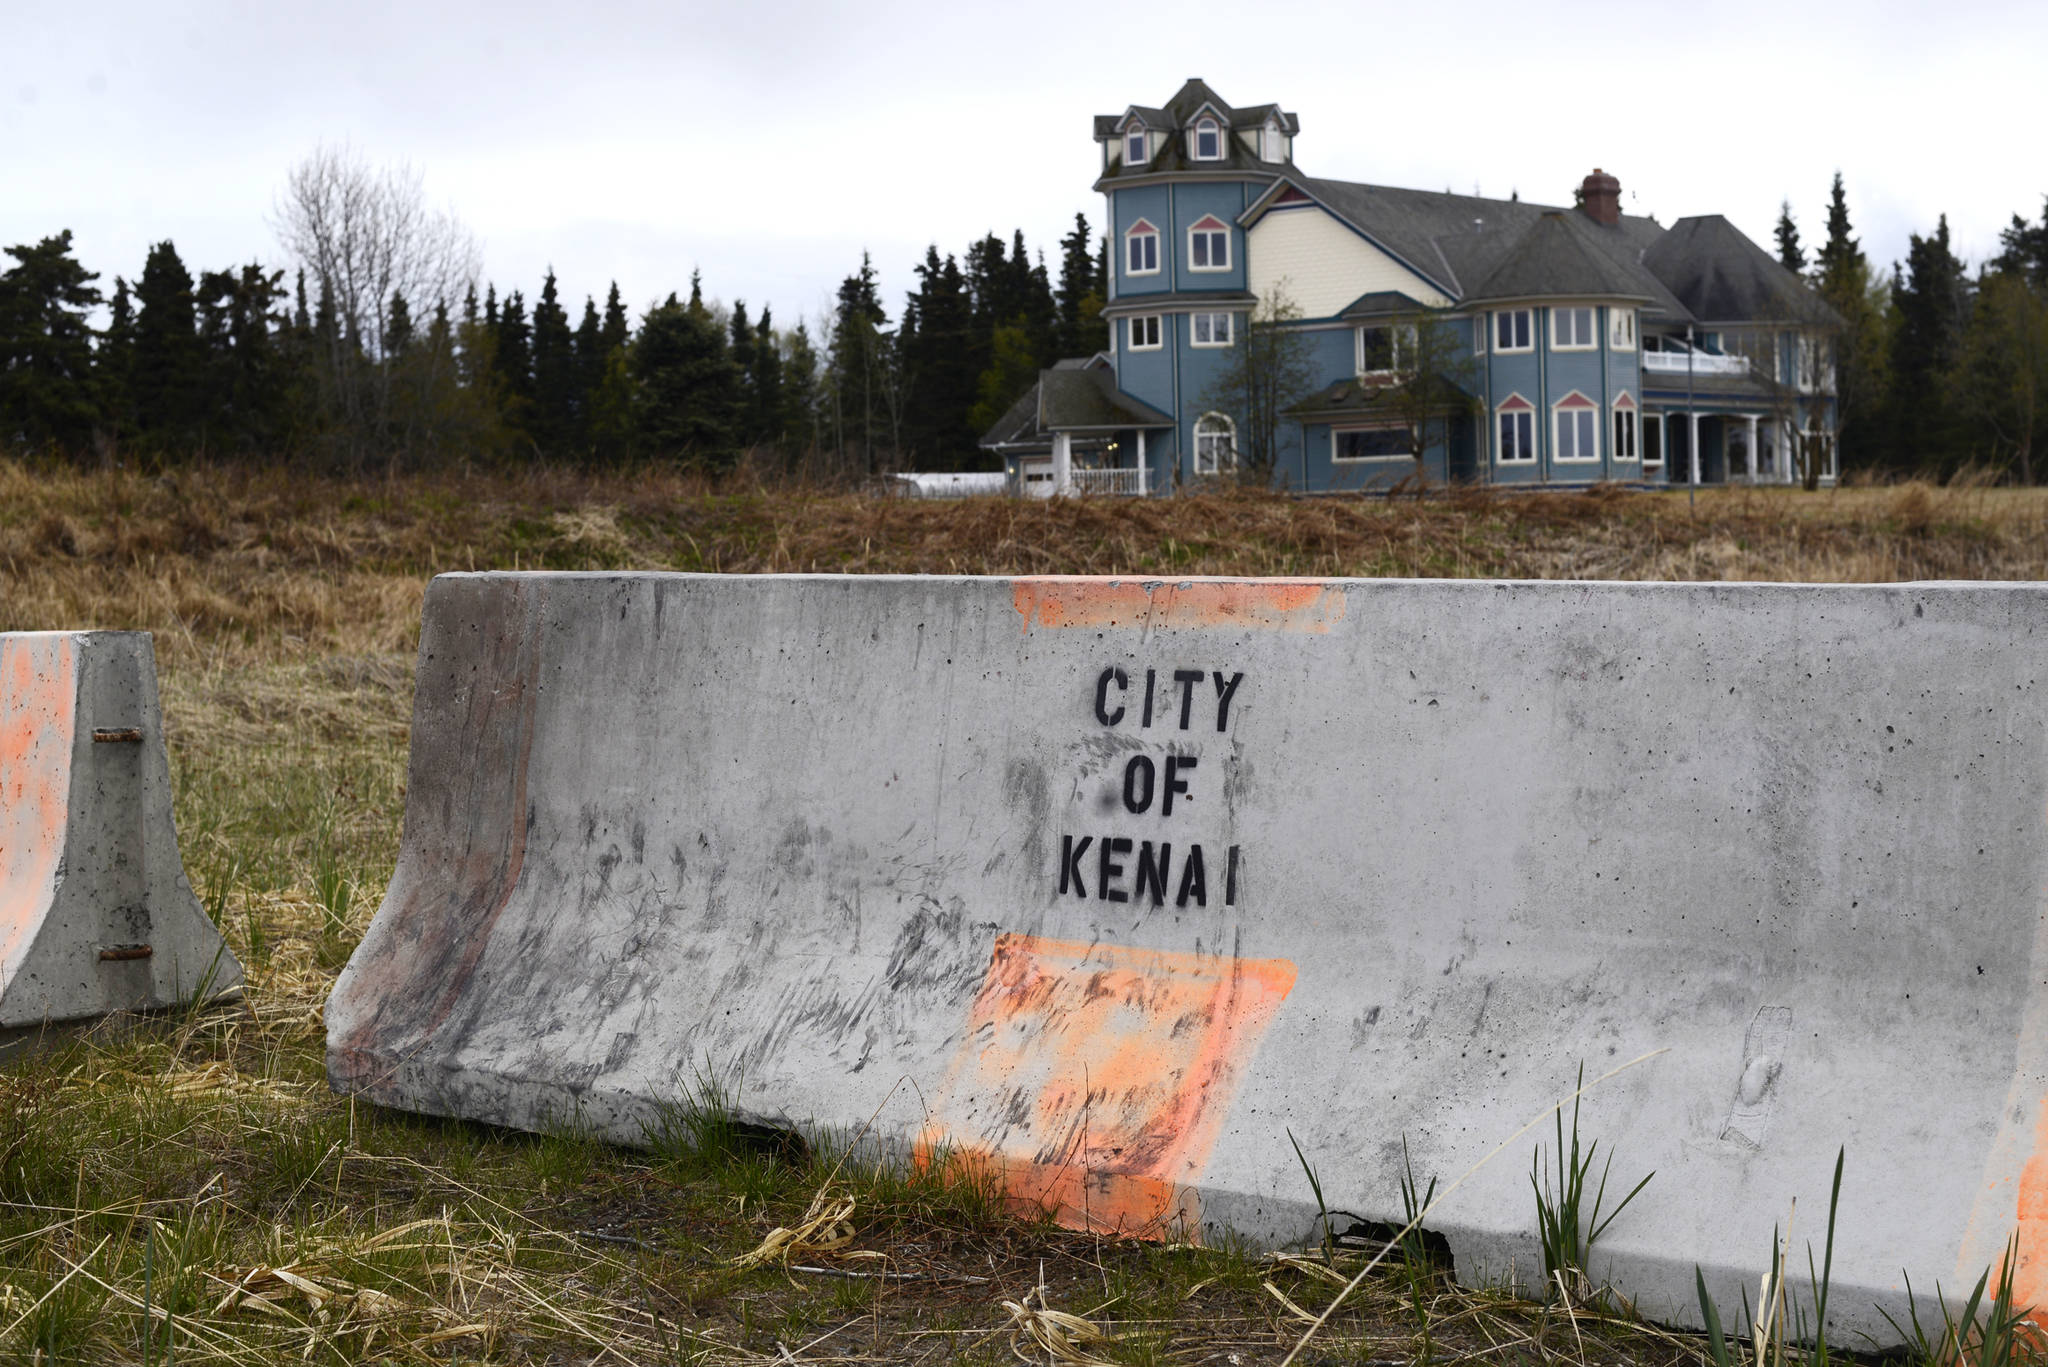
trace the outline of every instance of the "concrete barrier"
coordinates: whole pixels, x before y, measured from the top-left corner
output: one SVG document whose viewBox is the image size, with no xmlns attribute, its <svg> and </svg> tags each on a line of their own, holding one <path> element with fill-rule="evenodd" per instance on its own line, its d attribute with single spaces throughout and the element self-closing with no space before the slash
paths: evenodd
<svg viewBox="0 0 2048 1367">
<path fill-rule="evenodd" d="M 1663 1048 L 1586 1099 L 1583 1124 L 1626 1180 L 1657 1175 L 1599 1245 L 1595 1268 L 1660 1320 L 1693 1322 L 1695 1264 L 1731 1312 L 1798 1198 L 1794 1242 L 1821 1237 L 1836 1149 L 1847 1146 L 1831 1320 L 1884 1342 L 1906 1286 L 1968 1286 L 2018 1230 L 2021 1297 L 2048 1300 L 2048 588 L 2006 585 L 1835 586 L 520 575 L 448 575 L 427 594 L 403 849 L 387 898 L 327 1007 L 332 1084 L 390 1105 L 531 1128 L 576 1121 L 632 1143 L 706 1066 L 737 1085 L 747 1119 L 848 1132 L 865 1123 L 905 1150 L 969 1156 L 1076 1225 L 1301 1240 L 1316 1213 L 1290 1132 L 1337 1209 L 1397 1222 L 1404 1138 L 1418 1177 L 1455 1177 L 1586 1073 Z M 1528 1164 L 1548 1125 L 1473 1177 L 1433 1218 L 1469 1281 L 1541 1278 Z"/>
<path fill-rule="evenodd" d="M 0 633 L 0 1050 L 16 1046 L 46 1025 L 169 1006 L 240 986 L 241 968 L 194 897 L 179 858 L 150 637 L 137 632 Z"/>
</svg>

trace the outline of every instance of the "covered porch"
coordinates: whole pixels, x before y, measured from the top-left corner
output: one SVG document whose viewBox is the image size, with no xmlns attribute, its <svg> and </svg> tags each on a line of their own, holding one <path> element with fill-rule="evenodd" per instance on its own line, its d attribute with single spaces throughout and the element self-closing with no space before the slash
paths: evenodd
<svg viewBox="0 0 2048 1367">
<path fill-rule="evenodd" d="M 1013 494 L 1030 497 L 1094 495 L 1145 496 L 1155 491 L 1153 473 L 1160 434 L 1170 434 L 1175 426 L 1169 416 L 1120 391 L 1106 356 L 1061 362 L 1040 374 L 1038 381 L 981 440 L 981 447 L 1001 455 Z"/>
</svg>

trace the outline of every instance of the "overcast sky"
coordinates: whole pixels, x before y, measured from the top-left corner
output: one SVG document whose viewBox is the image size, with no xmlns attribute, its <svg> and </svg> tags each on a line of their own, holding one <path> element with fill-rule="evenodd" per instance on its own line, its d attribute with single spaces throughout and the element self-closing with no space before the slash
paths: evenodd
<svg viewBox="0 0 2048 1367">
<path fill-rule="evenodd" d="M 1047 3 L 1010 5 L 681 3 L 270 3 L 0 0 L 0 245 L 72 229 L 87 268 L 135 277 L 151 242 L 170 237 L 193 272 L 257 259 L 285 265 L 268 220 L 287 168 L 321 141 L 346 142 L 375 161 L 407 161 L 480 239 L 489 279 L 533 297 L 551 264 L 572 312 L 616 278 L 635 313 L 702 270 L 707 295 L 773 305 L 779 323 L 817 317 L 866 248 L 880 272 L 893 320 L 927 242 L 955 254 L 984 232 L 1021 228 L 1057 271 L 1057 241 L 1079 210 L 1101 227 L 1090 116 L 1164 101 L 1192 74 L 1234 104 L 1278 102 L 1301 116 L 1296 163 L 1315 176 L 1560 202 L 1596 164 L 1621 178 L 1626 211 L 1673 218 L 1720 211 L 1768 249 L 1780 199 L 1789 197 L 1809 248 L 1823 239 L 1829 177 L 1843 171 L 1855 227 L 1875 265 L 1891 263 L 1945 211 L 1960 252 L 1974 267 L 2015 212 L 2038 219 L 2048 185 L 2041 64 L 2048 55 L 2048 4 L 2032 3 L 1549 3 Z"/>
</svg>

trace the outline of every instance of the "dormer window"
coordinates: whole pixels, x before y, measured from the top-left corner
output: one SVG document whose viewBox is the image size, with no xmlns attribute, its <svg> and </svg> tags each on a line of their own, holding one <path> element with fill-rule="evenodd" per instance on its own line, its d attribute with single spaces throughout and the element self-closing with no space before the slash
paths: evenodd
<svg viewBox="0 0 2048 1367">
<path fill-rule="evenodd" d="M 1223 155 L 1222 142 L 1222 131 L 1218 122 L 1212 118 L 1204 117 L 1196 123 L 1193 134 L 1194 159 L 1202 161 L 1221 160 Z"/>
<path fill-rule="evenodd" d="M 1152 275 L 1159 271 L 1159 232 L 1148 221 L 1141 219 L 1126 232 L 1126 275 Z"/>
<path fill-rule="evenodd" d="M 1261 131 L 1261 160 L 1270 163 L 1285 161 L 1285 147 L 1284 134 L 1277 123 L 1269 121 Z"/>
<path fill-rule="evenodd" d="M 1125 135 L 1125 165 L 1130 166 L 1144 165 L 1149 159 L 1148 138 L 1144 129 L 1135 127 L 1128 130 Z"/>
<path fill-rule="evenodd" d="M 1189 268 L 1194 271 L 1224 271 L 1230 268 L 1230 233 L 1227 225 L 1212 215 L 1206 215 L 1189 229 L 1190 243 Z"/>
</svg>

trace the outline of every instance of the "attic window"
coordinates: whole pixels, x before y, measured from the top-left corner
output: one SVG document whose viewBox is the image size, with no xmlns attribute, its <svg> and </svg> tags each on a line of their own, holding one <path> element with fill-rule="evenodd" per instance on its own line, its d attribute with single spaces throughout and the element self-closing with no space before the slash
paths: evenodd
<svg viewBox="0 0 2048 1367">
<path fill-rule="evenodd" d="M 1125 133 L 1125 165 L 1130 166 L 1144 165 L 1149 159 L 1147 133 L 1141 128 L 1132 128 Z"/>
<path fill-rule="evenodd" d="M 1269 121 L 1261 132 L 1261 159 L 1272 164 L 1285 160 L 1285 146 L 1284 135 L 1277 123 Z"/>
<path fill-rule="evenodd" d="M 1205 117 L 1196 123 L 1193 136 L 1194 148 L 1193 156 L 1195 160 L 1210 161 L 1223 159 L 1221 127 L 1214 119 Z"/>
</svg>

